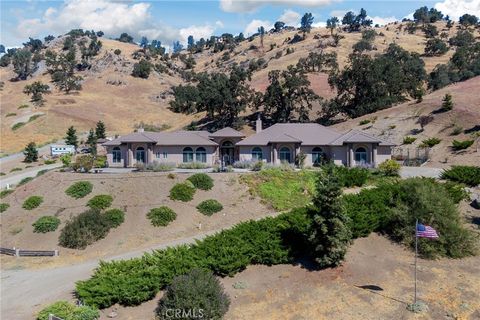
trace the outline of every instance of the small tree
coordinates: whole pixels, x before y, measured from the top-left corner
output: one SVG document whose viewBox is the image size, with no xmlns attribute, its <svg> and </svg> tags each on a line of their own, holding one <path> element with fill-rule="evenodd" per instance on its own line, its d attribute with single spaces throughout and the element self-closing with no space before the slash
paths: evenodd
<svg viewBox="0 0 480 320">
<path fill-rule="evenodd" d="M 349 244 L 350 244 L 352 235 L 348 225 L 348 217 L 345 213 L 340 201 L 341 191 L 338 176 L 334 168 L 329 166 L 319 176 L 316 186 L 316 196 L 313 200 L 313 208 L 311 211 L 313 218 L 312 230 L 309 239 L 313 249 L 315 259 L 321 267 L 331 267 L 339 265 L 345 256 Z"/>
<path fill-rule="evenodd" d="M 446 93 L 442 101 L 442 109 L 446 111 L 448 111 L 452 110 L 454 105 L 453 102 L 451 94 Z"/>
<path fill-rule="evenodd" d="M 24 162 L 29 163 L 35 162 L 38 161 L 38 150 L 37 150 L 35 142 L 30 142 L 26 147 L 23 153 L 25 154 Z"/>
<path fill-rule="evenodd" d="M 263 49 L 264 46 L 264 40 L 265 30 L 263 26 L 261 26 L 258 28 L 258 32 L 260 35 L 260 44 Z"/>
<path fill-rule="evenodd" d="M 106 139 L 106 129 L 105 125 L 102 121 L 98 121 L 96 125 L 95 134 L 97 138 L 98 139 Z"/>
<path fill-rule="evenodd" d="M 78 145 L 78 138 L 76 133 L 76 129 L 72 126 L 70 126 L 67 130 L 65 138 L 64 137 L 66 145 L 71 145 L 75 147 L 75 151 L 77 149 Z"/>
<path fill-rule="evenodd" d="M 303 33 L 305 39 L 305 34 L 310 32 L 311 28 L 314 18 L 312 14 L 313 13 L 305 13 L 303 17 L 301 19 L 301 25 L 300 29 L 304 32 Z"/>
<path fill-rule="evenodd" d="M 328 19 L 327 20 L 327 28 L 330 29 L 331 34 L 333 37 L 333 31 L 339 24 L 339 19 L 336 17 L 332 17 Z"/>
<path fill-rule="evenodd" d="M 93 129 L 90 129 L 89 134 L 87 138 L 86 144 L 90 147 L 92 155 L 96 155 L 97 153 L 97 137 Z"/>
<path fill-rule="evenodd" d="M 151 65 L 148 61 L 144 60 L 142 60 L 139 62 L 134 64 L 133 70 L 132 72 L 132 76 L 141 78 L 146 79 L 148 78 L 151 71 Z"/>
<path fill-rule="evenodd" d="M 275 21 L 274 28 L 276 32 L 278 32 L 282 30 L 285 26 L 285 23 L 281 21 L 277 21 L 276 23 Z"/>
<path fill-rule="evenodd" d="M 417 121 L 418 125 L 419 123 L 423 132 L 425 126 L 431 122 L 433 121 L 433 116 L 427 115 L 423 115 L 425 116 L 420 116 Z"/>
<path fill-rule="evenodd" d="M 23 92 L 28 95 L 32 96 L 30 101 L 35 105 L 37 106 L 41 106 L 43 105 L 45 101 L 43 98 L 43 94 L 47 94 L 51 93 L 49 86 L 39 81 L 36 81 L 31 84 L 25 86 Z"/>
</svg>

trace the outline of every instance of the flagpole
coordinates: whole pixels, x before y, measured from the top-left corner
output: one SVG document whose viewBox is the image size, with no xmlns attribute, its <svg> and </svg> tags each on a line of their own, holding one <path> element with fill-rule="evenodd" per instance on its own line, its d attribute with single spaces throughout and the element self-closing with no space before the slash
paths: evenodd
<svg viewBox="0 0 480 320">
<path fill-rule="evenodd" d="M 417 264 L 418 246 L 418 238 L 417 234 L 418 224 L 418 219 L 416 220 L 415 231 L 415 268 L 414 277 L 415 281 L 414 290 L 414 304 L 418 303 L 417 302 Z"/>
</svg>

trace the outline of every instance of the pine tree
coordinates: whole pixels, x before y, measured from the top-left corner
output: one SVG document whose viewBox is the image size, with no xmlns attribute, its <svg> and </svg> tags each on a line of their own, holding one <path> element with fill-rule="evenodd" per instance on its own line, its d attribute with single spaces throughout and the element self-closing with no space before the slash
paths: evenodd
<svg viewBox="0 0 480 320">
<path fill-rule="evenodd" d="M 72 126 L 70 127 L 69 127 L 66 133 L 65 139 L 65 143 L 68 145 L 71 145 L 75 147 L 76 150 L 78 146 L 78 138 L 76 134 L 76 129 Z"/>
<path fill-rule="evenodd" d="M 451 94 L 446 93 L 442 101 L 442 109 L 446 111 L 448 111 L 452 110 L 454 105 L 453 104 L 452 98 Z"/>
<path fill-rule="evenodd" d="M 93 129 L 90 129 L 89 134 L 87 138 L 86 144 L 90 147 L 92 156 L 97 154 L 97 138 Z"/>
<path fill-rule="evenodd" d="M 313 201 L 313 208 L 311 212 L 313 219 L 312 231 L 309 238 L 311 244 L 312 244 L 315 260 L 322 267 L 331 267 L 338 266 L 343 259 L 346 253 L 352 237 L 351 232 L 347 224 L 348 218 L 341 204 L 340 195 L 341 197 L 341 189 L 335 169 L 332 167 L 326 167 L 319 177 L 316 186 L 316 196 Z"/>
<path fill-rule="evenodd" d="M 105 125 L 102 121 L 98 121 L 96 125 L 95 134 L 97 139 L 106 139 L 106 129 Z"/>
<path fill-rule="evenodd" d="M 24 162 L 29 163 L 38 161 L 38 150 L 37 150 L 35 142 L 30 142 L 26 147 L 23 153 L 24 153 L 25 157 Z"/>
</svg>

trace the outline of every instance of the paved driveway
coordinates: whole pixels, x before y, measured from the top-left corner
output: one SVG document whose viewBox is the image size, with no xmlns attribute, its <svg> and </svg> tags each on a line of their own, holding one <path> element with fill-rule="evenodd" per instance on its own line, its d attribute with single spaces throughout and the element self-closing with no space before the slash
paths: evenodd
<svg viewBox="0 0 480 320">
<path fill-rule="evenodd" d="M 402 178 L 419 177 L 440 178 L 441 172 L 444 170 L 439 168 L 419 167 L 402 167 L 400 171 L 400 175 Z"/>
<path fill-rule="evenodd" d="M 64 165 L 60 162 L 58 162 L 50 165 L 45 165 L 38 167 L 26 169 L 14 175 L 10 175 L 6 177 L 0 179 L 0 189 L 4 189 L 8 185 L 10 186 L 18 184 L 22 179 L 29 177 L 36 177 L 37 173 L 40 171 L 45 170 L 49 170 L 61 167 Z"/>
</svg>

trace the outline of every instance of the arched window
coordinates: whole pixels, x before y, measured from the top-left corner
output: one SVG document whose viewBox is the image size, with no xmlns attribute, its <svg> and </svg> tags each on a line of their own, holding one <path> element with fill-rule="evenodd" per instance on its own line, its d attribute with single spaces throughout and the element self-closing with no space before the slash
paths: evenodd
<svg viewBox="0 0 480 320">
<path fill-rule="evenodd" d="M 145 163 L 145 149 L 142 147 L 138 147 L 136 150 L 136 161 L 138 162 Z"/>
<path fill-rule="evenodd" d="M 112 151 L 112 159 L 113 163 L 120 163 L 121 161 L 121 151 L 119 147 L 114 147 Z"/>
<path fill-rule="evenodd" d="M 193 149 L 191 147 L 187 147 L 183 149 L 183 162 L 193 162 Z"/>
<path fill-rule="evenodd" d="M 312 163 L 315 165 L 321 164 L 325 157 L 325 155 L 323 151 L 320 147 L 316 147 L 312 149 Z"/>
<path fill-rule="evenodd" d="M 262 161 L 263 157 L 263 153 L 261 148 L 259 147 L 254 147 L 252 150 L 252 160 L 261 161 Z"/>
<path fill-rule="evenodd" d="M 196 150 L 196 162 L 199 162 L 206 163 L 206 151 L 204 147 L 198 147 Z"/>
<path fill-rule="evenodd" d="M 285 161 L 289 163 L 291 162 L 291 153 L 289 148 L 287 147 L 282 147 L 279 152 L 279 157 L 281 162 Z"/>
<path fill-rule="evenodd" d="M 230 141 L 226 141 L 222 143 L 222 147 L 233 147 L 233 143 Z"/>
<path fill-rule="evenodd" d="M 364 147 L 360 147 L 355 150 L 355 161 L 358 163 L 366 163 L 367 161 L 367 151 Z"/>
</svg>

